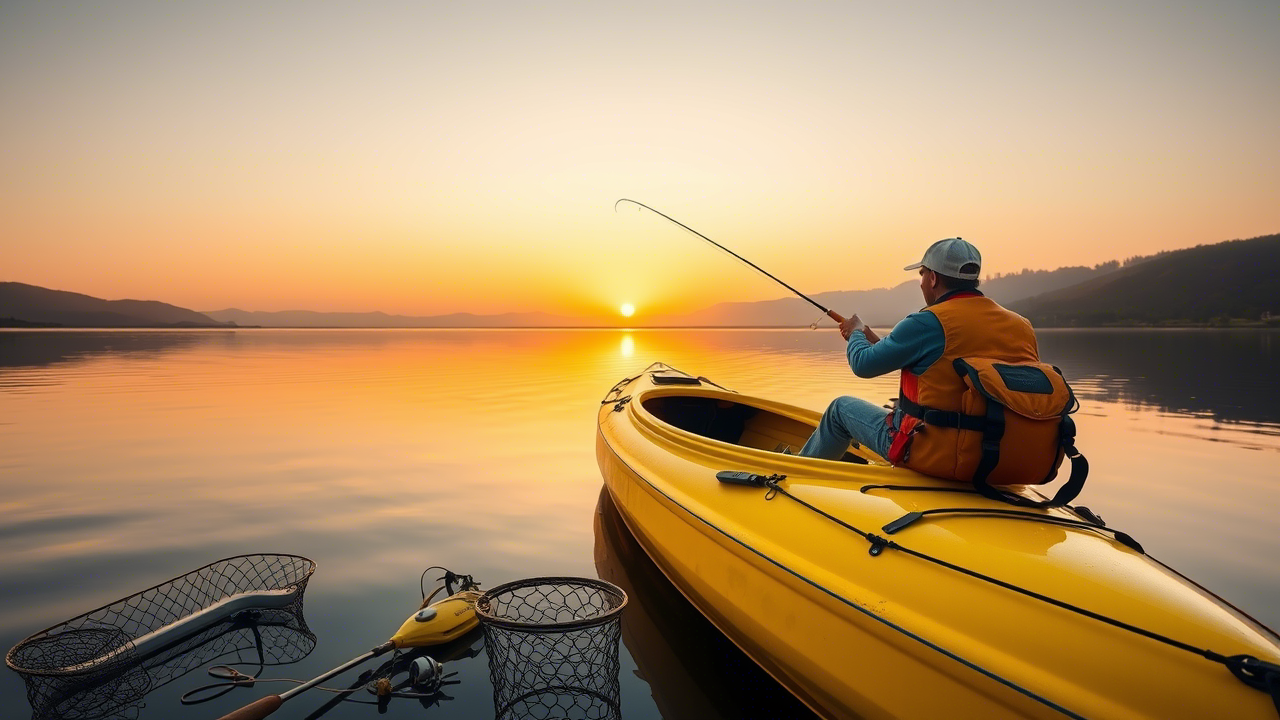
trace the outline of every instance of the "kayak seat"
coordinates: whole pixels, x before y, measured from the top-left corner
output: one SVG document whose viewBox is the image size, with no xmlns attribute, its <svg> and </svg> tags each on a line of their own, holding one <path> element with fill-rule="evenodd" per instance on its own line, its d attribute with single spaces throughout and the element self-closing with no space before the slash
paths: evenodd
<svg viewBox="0 0 1280 720">
<path fill-rule="evenodd" d="M 643 406 L 661 421 L 695 434 L 735 445 L 774 452 L 796 454 L 815 429 L 812 425 L 768 411 L 742 404 L 716 398 L 672 396 L 647 399 Z M 844 461 L 866 465 L 866 459 L 852 452 L 845 452 Z"/>
<path fill-rule="evenodd" d="M 782 445 L 790 447 L 794 453 L 799 451 L 812 433 L 814 428 L 803 423 L 768 411 L 759 410 L 747 420 L 742 434 L 739 439 L 738 444 L 748 447 L 773 450 Z"/>
</svg>

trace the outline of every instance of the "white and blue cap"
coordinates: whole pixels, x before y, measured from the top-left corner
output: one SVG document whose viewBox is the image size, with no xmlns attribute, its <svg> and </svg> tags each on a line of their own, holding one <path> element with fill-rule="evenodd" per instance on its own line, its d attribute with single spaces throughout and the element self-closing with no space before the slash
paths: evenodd
<svg viewBox="0 0 1280 720">
<path fill-rule="evenodd" d="M 959 237 L 938 240 L 928 248 L 920 262 L 907 266 L 904 270 L 912 270 L 923 267 L 941 275 L 967 280 L 974 280 L 980 278 L 981 256 L 976 247 Z"/>
</svg>

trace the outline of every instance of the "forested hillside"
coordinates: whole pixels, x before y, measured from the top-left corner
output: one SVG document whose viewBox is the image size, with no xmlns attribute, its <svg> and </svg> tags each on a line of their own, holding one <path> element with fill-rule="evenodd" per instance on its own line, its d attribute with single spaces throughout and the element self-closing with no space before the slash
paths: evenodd
<svg viewBox="0 0 1280 720">
<path fill-rule="evenodd" d="M 1062 326 L 1214 324 L 1260 323 L 1280 314 L 1280 234 L 1208 245 L 1164 253 L 1085 282 L 1010 304 L 1010 308 L 1028 317 L 1036 326 Z"/>
</svg>

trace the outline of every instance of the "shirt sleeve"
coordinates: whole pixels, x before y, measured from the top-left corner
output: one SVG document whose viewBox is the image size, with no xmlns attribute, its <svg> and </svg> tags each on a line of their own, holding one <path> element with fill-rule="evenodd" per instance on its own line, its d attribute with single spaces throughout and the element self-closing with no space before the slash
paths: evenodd
<svg viewBox="0 0 1280 720">
<path fill-rule="evenodd" d="M 928 312 L 919 312 L 909 315 L 897 324 L 889 334 L 872 346 L 862 331 L 851 332 L 846 351 L 850 367 L 857 377 L 870 378 L 906 368 L 921 373 L 941 356 L 945 343 L 945 337 L 941 325 L 936 316 Z"/>
</svg>

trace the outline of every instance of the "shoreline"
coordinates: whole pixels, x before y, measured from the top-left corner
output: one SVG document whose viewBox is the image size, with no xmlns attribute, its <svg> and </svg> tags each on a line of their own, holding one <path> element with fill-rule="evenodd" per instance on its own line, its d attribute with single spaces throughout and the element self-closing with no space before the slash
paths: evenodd
<svg viewBox="0 0 1280 720">
<path fill-rule="evenodd" d="M 691 330 L 812 330 L 808 325 L 687 325 L 653 326 L 562 325 L 546 326 L 249 326 L 203 325 L 132 325 L 110 326 L 68 326 L 32 323 L 14 324 L 0 323 L 0 331 L 57 331 L 80 332 L 129 330 L 164 331 L 214 330 L 219 331 L 254 330 L 609 330 L 632 331 Z M 1254 330 L 1280 329 L 1280 321 L 1238 321 L 1226 324 L 1203 322 L 1123 323 L 1092 325 L 1034 325 L 1035 330 L 1102 330 L 1106 329 L 1163 330 L 1188 329 L 1229 330 L 1243 329 Z M 876 329 L 890 330 L 893 326 L 876 323 L 870 326 Z M 818 328 L 813 331 L 836 329 L 833 325 Z"/>
</svg>

